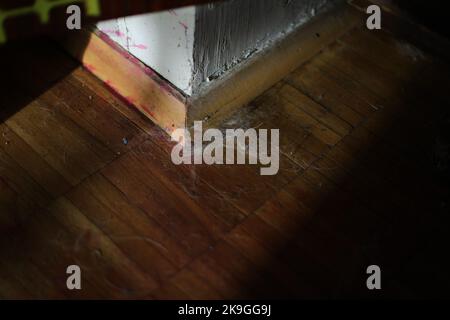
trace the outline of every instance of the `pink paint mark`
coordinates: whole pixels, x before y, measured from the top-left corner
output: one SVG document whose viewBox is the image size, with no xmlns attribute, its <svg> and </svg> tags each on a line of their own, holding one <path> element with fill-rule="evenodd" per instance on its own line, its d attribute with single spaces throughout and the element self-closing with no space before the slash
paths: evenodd
<svg viewBox="0 0 450 320">
<path fill-rule="evenodd" d="M 128 40 L 132 40 L 132 38 L 128 36 L 124 33 L 119 30 L 107 29 L 109 30 L 103 30 L 104 33 L 109 35 L 113 35 L 118 37 L 127 39 Z M 143 44 L 132 44 L 134 45 L 130 45 L 130 47 L 145 50 L 149 48 Z"/>
<path fill-rule="evenodd" d="M 185 23 L 181 21 L 179 21 L 179 23 L 184 29 L 185 27 L 185 30 L 189 29 L 188 25 Z"/>
<path fill-rule="evenodd" d="M 139 49 L 143 50 L 147 50 L 148 48 L 146 45 L 142 44 L 134 44 L 136 45 L 131 45 L 130 47 Z"/>
<path fill-rule="evenodd" d="M 127 103 L 131 105 L 135 105 L 136 101 L 133 97 L 127 96 L 128 97 L 124 97 L 124 98 Z"/>
<path fill-rule="evenodd" d="M 174 16 L 178 16 L 178 14 L 173 10 L 169 10 L 169 13 Z"/>
<path fill-rule="evenodd" d="M 98 33 L 98 35 L 100 38 L 101 39 L 107 43 L 111 45 L 111 44 L 115 44 L 115 43 L 107 34 L 107 33 L 101 31 L 101 32 Z"/>
<path fill-rule="evenodd" d="M 136 106 L 136 100 L 132 97 L 129 96 L 125 97 L 120 93 L 118 89 L 114 86 L 110 80 L 106 80 L 105 83 L 109 89 L 116 97 L 129 106 Z"/>
<path fill-rule="evenodd" d="M 114 86 L 110 80 L 106 80 L 105 82 L 109 88 L 110 87 L 115 93 L 119 93 L 118 89 Z"/>
<path fill-rule="evenodd" d="M 145 67 L 142 69 L 144 72 L 144 73 L 152 78 L 157 76 L 155 72 L 150 68 L 149 67 Z"/>
<path fill-rule="evenodd" d="M 114 35 L 118 37 L 126 37 L 126 34 L 123 33 L 119 30 L 114 30 L 110 29 L 108 30 L 103 30 L 103 32 L 111 35 Z"/>
<path fill-rule="evenodd" d="M 166 91 L 168 92 L 172 92 L 172 88 L 169 84 L 165 83 L 160 83 L 159 85 L 161 89 Z"/>
<path fill-rule="evenodd" d="M 155 116 L 154 112 L 152 112 L 150 107 L 143 105 L 141 105 L 141 108 L 154 119 L 156 120 L 156 116 Z"/>
<path fill-rule="evenodd" d="M 86 63 L 85 62 L 84 66 L 86 69 L 93 73 L 97 70 L 96 69 L 92 64 Z"/>
</svg>

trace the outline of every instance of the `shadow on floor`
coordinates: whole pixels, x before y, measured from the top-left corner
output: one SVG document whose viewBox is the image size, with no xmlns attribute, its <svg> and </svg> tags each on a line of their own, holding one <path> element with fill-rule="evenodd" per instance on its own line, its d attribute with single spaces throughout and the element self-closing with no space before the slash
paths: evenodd
<svg viewBox="0 0 450 320">
<path fill-rule="evenodd" d="M 276 261 L 267 261 L 263 268 L 254 269 L 253 290 L 246 292 L 249 297 L 278 298 L 302 297 L 307 298 L 448 298 L 450 258 L 448 252 L 450 220 L 450 99 L 440 88 L 448 81 L 437 72 L 426 77 L 423 73 L 411 74 L 409 80 L 393 91 L 389 107 L 393 107 L 393 98 L 398 110 L 390 113 L 390 118 L 377 127 L 356 127 L 335 147 L 328 150 L 285 190 L 299 202 L 295 206 L 279 194 L 257 213 L 262 217 L 267 210 L 272 211 L 269 220 L 291 219 L 286 228 L 285 241 L 274 242 Z M 381 266 L 383 276 L 383 291 L 370 293 L 366 286 L 366 268 L 372 264 Z M 278 273 L 280 262 L 304 277 L 297 284 L 294 279 L 282 282 Z M 276 99 L 272 103 L 274 107 L 282 105 Z M 251 226 L 246 232 L 253 233 Z M 324 87 L 317 82 L 318 89 Z"/>
<path fill-rule="evenodd" d="M 275 258 L 255 267 L 241 295 L 251 298 L 369 298 L 448 297 L 450 259 L 448 252 L 450 219 L 449 212 L 449 105 L 446 93 L 432 87 L 443 79 L 430 77 L 427 81 L 430 85 L 425 92 L 414 86 L 399 88 L 395 98 L 408 107 L 392 113 L 392 120 L 369 136 L 365 143 L 360 143 L 363 138 L 357 128 L 336 147 L 357 161 L 336 161 L 331 149 L 301 175 L 292 179 L 302 184 L 285 186 L 289 193 L 297 202 L 292 208 L 276 197 L 270 201 L 273 215 L 286 214 L 291 220 L 281 241 L 266 237 Z M 1 89 L 0 102 L 0 121 L 4 122 L 49 89 L 78 66 L 77 62 L 69 58 L 49 40 L 33 40 L 26 43 L 12 44 L 0 50 Z M 0 212 L 20 210 L 31 212 L 28 205 L 9 185 L 8 179 L 0 178 Z M 364 270 L 371 264 L 381 265 L 383 293 L 368 292 L 365 286 L 367 276 Z M 27 244 L 40 240 L 33 235 L 43 235 L 46 230 L 29 230 L 39 224 L 31 224 L 16 235 L 25 239 L 20 248 L 26 250 Z M 16 259 L 17 267 L 23 262 L 22 256 L 8 249 L 10 242 L 7 231 L 0 241 L 1 249 Z M 279 264 L 285 266 L 297 276 L 280 281 Z M 416 83 L 423 75 L 411 75 L 410 83 Z M 6 218 L 0 231 L 11 222 Z"/>
</svg>

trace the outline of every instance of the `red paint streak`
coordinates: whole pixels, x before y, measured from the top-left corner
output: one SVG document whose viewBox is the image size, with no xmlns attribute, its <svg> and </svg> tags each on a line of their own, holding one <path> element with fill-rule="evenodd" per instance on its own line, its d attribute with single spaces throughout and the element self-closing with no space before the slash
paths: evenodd
<svg viewBox="0 0 450 320">
<path fill-rule="evenodd" d="M 189 28 L 186 23 L 185 23 L 181 21 L 179 21 L 179 23 L 182 27 L 186 29 L 186 30 L 189 29 Z"/>
</svg>

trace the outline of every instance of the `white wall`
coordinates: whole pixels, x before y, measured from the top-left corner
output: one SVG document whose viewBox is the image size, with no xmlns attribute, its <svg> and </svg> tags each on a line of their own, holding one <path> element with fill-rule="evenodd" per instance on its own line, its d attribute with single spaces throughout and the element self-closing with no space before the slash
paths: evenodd
<svg viewBox="0 0 450 320">
<path fill-rule="evenodd" d="M 193 54 L 196 11 L 196 7 L 187 7 L 179 9 L 118 19 L 99 23 L 98 28 L 136 57 L 156 71 L 179 89 L 188 95 L 192 95 L 193 63 Z"/>
</svg>

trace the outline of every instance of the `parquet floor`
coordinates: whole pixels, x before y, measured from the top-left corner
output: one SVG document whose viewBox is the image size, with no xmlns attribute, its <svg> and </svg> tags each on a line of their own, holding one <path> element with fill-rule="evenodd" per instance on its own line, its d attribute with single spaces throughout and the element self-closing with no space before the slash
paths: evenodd
<svg viewBox="0 0 450 320">
<path fill-rule="evenodd" d="M 279 298 L 369 298 L 448 297 L 450 284 L 448 248 L 450 233 L 448 173 L 439 163 L 440 143 L 448 130 L 450 80 L 449 63 L 385 31 L 372 32 L 357 28 L 346 34 L 224 123 L 239 122 L 249 127 L 280 128 L 282 154 L 279 174 L 271 177 L 259 175 L 259 166 L 174 166 L 170 158 L 171 144 L 164 133 L 106 89 L 101 83 L 52 44 L 7 49 L 2 51 L 0 111 L 0 298 L 107 298 L 184 299 Z M 373 292 L 366 289 L 366 268 L 372 264 L 381 266 L 383 291 Z M 66 267 L 76 263 L 82 267 L 82 291 L 66 290 Z"/>
</svg>

